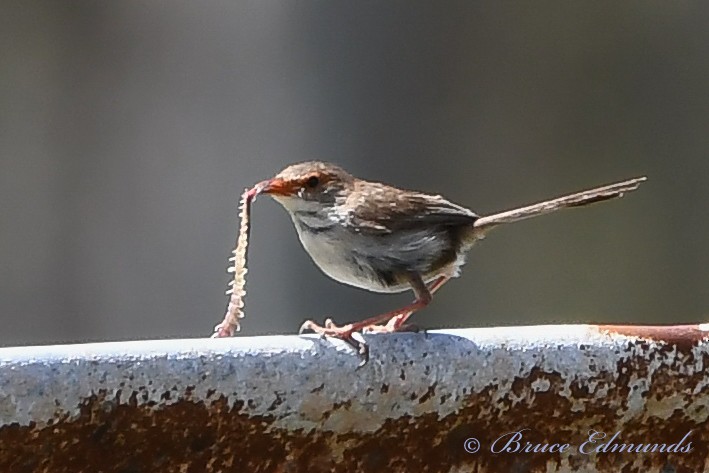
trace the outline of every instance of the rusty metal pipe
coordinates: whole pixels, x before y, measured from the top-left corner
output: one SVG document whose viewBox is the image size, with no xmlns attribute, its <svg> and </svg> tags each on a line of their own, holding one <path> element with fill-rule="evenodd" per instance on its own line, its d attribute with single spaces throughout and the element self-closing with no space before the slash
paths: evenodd
<svg viewBox="0 0 709 473">
<path fill-rule="evenodd" d="M 384 472 L 695 472 L 709 471 L 709 395 L 707 326 L 646 327 L 570 325 L 453 330 L 414 334 L 370 335 L 371 362 L 358 370 L 359 357 L 345 344 L 315 338 L 288 336 L 127 342 L 0 349 L 0 472 L 128 472 L 169 471 L 198 472 Z M 607 441 L 621 447 L 594 450 Z M 647 452 L 626 451 L 630 445 Z"/>
</svg>

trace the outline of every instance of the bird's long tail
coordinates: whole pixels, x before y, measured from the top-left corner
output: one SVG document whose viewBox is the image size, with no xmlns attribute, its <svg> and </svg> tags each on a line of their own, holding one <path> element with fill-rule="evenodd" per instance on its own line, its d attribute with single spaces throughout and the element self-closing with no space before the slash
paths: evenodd
<svg viewBox="0 0 709 473">
<path fill-rule="evenodd" d="M 475 221 L 474 226 L 477 234 L 481 236 L 489 230 L 501 224 L 505 224 L 553 212 L 561 209 L 588 205 L 593 203 L 621 197 L 626 193 L 636 190 L 647 178 L 643 176 L 567 195 L 550 200 L 526 206 L 481 217 Z"/>
</svg>

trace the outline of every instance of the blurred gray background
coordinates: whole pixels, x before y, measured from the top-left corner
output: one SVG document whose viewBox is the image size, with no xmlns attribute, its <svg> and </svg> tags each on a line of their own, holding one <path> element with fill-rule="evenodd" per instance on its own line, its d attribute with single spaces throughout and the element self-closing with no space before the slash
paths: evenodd
<svg viewBox="0 0 709 473">
<path fill-rule="evenodd" d="M 475 326 L 568 322 L 672 323 L 709 320 L 709 4 L 705 2 L 531 2 L 159 1 L 2 2 L 0 30 L 0 345 L 82 341 L 206 336 L 226 308 L 226 265 L 237 231 L 237 203 L 241 191 L 292 162 L 312 159 L 331 160 L 364 177 L 444 195 L 483 214 L 628 177 L 645 174 L 651 179 L 639 191 L 622 200 L 548 216 L 498 230 L 471 252 L 463 277 L 448 284 L 414 321 L 422 327 Z M 262 197 L 253 209 L 245 335 L 295 332 L 303 319 L 330 316 L 342 322 L 393 308 L 410 300 L 410 295 L 376 295 L 338 284 L 321 274 L 301 248 L 287 214 L 270 199 Z"/>
</svg>

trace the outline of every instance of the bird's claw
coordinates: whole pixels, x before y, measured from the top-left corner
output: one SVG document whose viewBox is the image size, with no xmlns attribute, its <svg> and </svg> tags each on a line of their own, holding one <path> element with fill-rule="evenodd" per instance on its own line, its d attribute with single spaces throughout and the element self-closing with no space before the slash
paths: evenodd
<svg viewBox="0 0 709 473">
<path fill-rule="evenodd" d="M 313 322 L 309 320 L 306 320 L 300 327 L 298 333 L 298 335 L 302 335 L 307 331 L 312 329 Z"/>
<path fill-rule="evenodd" d="M 363 341 L 358 342 L 357 352 L 360 358 L 360 362 L 357 369 L 361 368 L 367 364 L 369 360 L 369 346 Z"/>
<path fill-rule="evenodd" d="M 357 368 L 364 366 L 369 361 L 369 347 L 359 333 L 353 331 L 351 324 L 340 327 L 336 325 L 332 319 L 328 318 L 321 326 L 310 320 L 306 320 L 299 329 L 299 335 L 303 334 L 307 331 L 311 331 L 323 338 L 331 337 L 343 340 L 354 349 L 360 357 L 361 361 Z"/>
<path fill-rule="evenodd" d="M 369 360 L 369 345 L 365 341 L 361 334 L 357 332 L 353 332 L 347 336 L 341 338 L 353 348 L 354 348 L 360 358 L 360 362 L 357 368 L 358 369 L 366 365 Z"/>
</svg>

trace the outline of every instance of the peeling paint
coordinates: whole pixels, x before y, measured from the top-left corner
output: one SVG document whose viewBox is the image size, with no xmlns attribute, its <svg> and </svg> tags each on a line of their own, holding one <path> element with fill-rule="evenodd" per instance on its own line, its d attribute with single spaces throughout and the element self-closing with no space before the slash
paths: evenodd
<svg viewBox="0 0 709 473">
<path fill-rule="evenodd" d="M 156 341 L 0 349 L 0 472 L 146 472 L 150 471 L 297 472 L 405 471 L 452 472 L 699 472 L 709 470 L 709 381 L 704 372 L 709 358 L 709 343 L 701 326 L 632 327 L 576 325 L 459 330 L 421 334 L 370 335 L 371 359 L 363 368 L 357 369 L 359 358 L 342 343 L 306 337 L 269 337 Z M 579 453 L 578 448 L 592 431 L 620 434 L 622 443 L 672 444 L 690 432 L 690 453 Z M 536 444 L 570 443 L 567 453 L 491 453 L 491 446 L 498 437 L 524 429 L 524 440 Z M 465 452 L 465 441 L 474 437 L 481 443 L 480 452 Z"/>
</svg>

